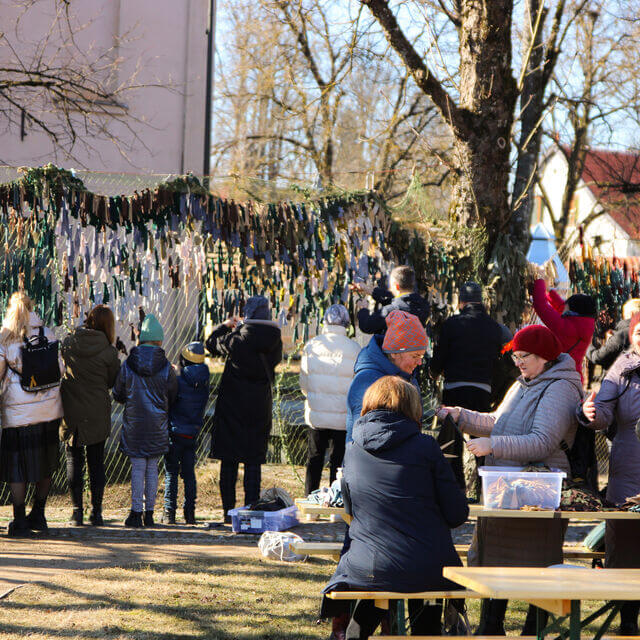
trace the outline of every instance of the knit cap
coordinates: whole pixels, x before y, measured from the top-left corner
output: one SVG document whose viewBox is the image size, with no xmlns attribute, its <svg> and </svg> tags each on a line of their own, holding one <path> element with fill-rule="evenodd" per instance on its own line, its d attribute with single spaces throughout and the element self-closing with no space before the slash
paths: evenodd
<svg viewBox="0 0 640 640">
<path fill-rule="evenodd" d="M 252 296 L 247 301 L 244 308 L 244 316 L 245 320 L 270 320 L 271 315 L 270 312 L 269 303 L 266 297 L 262 296 Z"/>
<path fill-rule="evenodd" d="M 205 352 L 204 347 L 202 343 L 198 341 L 195 341 L 190 343 L 183 348 L 181 352 L 182 357 L 186 360 L 192 363 L 197 364 L 203 363 L 205 359 Z"/>
<path fill-rule="evenodd" d="M 348 311 L 344 305 L 340 304 L 332 304 L 327 310 L 324 315 L 323 322 L 326 325 L 339 325 L 347 328 L 350 324 L 350 319 Z"/>
<path fill-rule="evenodd" d="M 562 352 L 562 348 L 560 343 L 556 336 L 546 326 L 540 325 L 530 325 L 520 330 L 516 333 L 511 341 L 504 345 L 502 352 L 511 351 L 522 351 L 537 355 L 545 360 L 550 361 L 556 360 Z"/>
<path fill-rule="evenodd" d="M 426 350 L 428 343 L 426 331 L 417 316 L 400 310 L 393 310 L 386 317 L 387 330 L 382 345 L 382 350 L 386 353 L 398 353 L 402 352 Z"/>
<path fill-rule="evenodd" d="M 157 341 L 162 342 L 164 339 L 164 333 L 162 327 L 154 314 L 147 314 L 141 324 L 139 339 L 140 342 L 153 342 Z"/>
<path fill-rule="evenodd" d="M 465 303 L 482 303 L 482 288 L 477 282 L 468 281 L 461 286 L 459 293 L 459 301 Z"/>
<path fill-rule="evenodd" d="M 595 318 L 597 314 L 596 302 L 592 296 L 585 294 L 578 293 L 571 296 L 565 301 L 568 306 L 570 311 L 580 316 Z"/>
</svg>

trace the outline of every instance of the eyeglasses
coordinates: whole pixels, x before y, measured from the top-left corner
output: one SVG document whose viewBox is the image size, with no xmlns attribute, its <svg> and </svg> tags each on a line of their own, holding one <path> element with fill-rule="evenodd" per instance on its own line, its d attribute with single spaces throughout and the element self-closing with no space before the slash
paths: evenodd
<svg viewBox="0 0 640 640">
<path fill-rule="evenodd" d="M 511 355 L 513 361 L 516 365 L 519 363 L 523 363 L 525 359 L 534 354 L 530 353 L 527 353 L 526 355 L 520 356 L 513 354 Z"/>
</svg>

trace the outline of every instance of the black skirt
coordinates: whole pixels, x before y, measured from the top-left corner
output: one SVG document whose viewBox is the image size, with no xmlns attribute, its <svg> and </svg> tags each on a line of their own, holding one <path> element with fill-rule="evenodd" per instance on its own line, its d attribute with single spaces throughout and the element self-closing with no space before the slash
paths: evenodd
<svg viewBox="0 0 640 640">
<path fill-rule="evenodd" d="M 606 559 L 605 563 L 607 568 L 640 568 L 640 552 L 639 548 L 640 534 L 640 522 L 625 520 L 608 520 L 606 523 L 605 536 L 605 551 Z"/>
<path fill-rule="evenodd" d="M 57 468 L 59 461 L 59 449 L 58 432 L 61 419 L 19 427 L 2 429 L 0 444 L 0 480 L 10 483 L 35 482 L 51 477 Z"/>
</svg>

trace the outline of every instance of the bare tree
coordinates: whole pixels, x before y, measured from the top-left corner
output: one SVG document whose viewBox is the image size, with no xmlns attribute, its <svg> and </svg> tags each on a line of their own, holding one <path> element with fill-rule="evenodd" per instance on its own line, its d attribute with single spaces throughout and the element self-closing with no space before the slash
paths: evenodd
<svg viewBox="0 0 640 640">
<path fill-rule="evenodd" d="M 5 5 L 3 27 L 7 28 L 12 22 L 8 15 L 15 17 L 11 30 L 0 31 L 0 123 L 5 130 L 17 128 L 24 137 L 29 129 L 36 128 L 45 133 L 53 144 L 54 151 L 62 150 L 73 159 L 76 145 L 85 145 L 91 149 L 96 138 L 111 140 L 126 156 L 127 144 L 112 133 L 110 126 L 115 120 L 125 123 L 131 138 L 128 144 L 142 144 L 137 135 L 137 122 L 130 117 L 125 117 L 127 110 L 125 99 L 128 92 L 136 87 L 136 71 L 123 81 L 118 79 L 118 70 L 122 61 L 118 54 L 118 44 L 101 51 L 83 48 L 78 41 L 82 33 L 89 25 L 79 23 L 72 12 L 72 4 L 67 0 L 52 0 L 44 4 L 39 0 L 15 0 Z M 45 16 L 49 10 L 53 10 L 48 29 L 42 38 L 35 42 L 26 37 L 30 32 L 29 20 L 35 10 Z"/>
</svg>

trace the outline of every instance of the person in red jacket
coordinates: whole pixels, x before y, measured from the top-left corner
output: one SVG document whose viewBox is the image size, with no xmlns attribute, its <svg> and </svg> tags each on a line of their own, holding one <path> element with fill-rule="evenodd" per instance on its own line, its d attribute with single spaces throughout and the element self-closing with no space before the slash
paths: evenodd
<svg viewBox="0 0 640 640">
<path fill-rule="evenodd" d="M 597 312 L 595 300 L 591 296 L 584 294 L 574 294 L 565 301 L 554 289 L 547 291 L 545 280 L 538 279 L 528 287 L 532 296 L 534 309 L 540 319 L 555 335 L 561 343 L 563 351 L 571 355 L 575 362 L 577 371 L 582 377 L 582 368 L 585 354 L 591 342 L 595 326 L 595 319 Z"/>
</svg>

